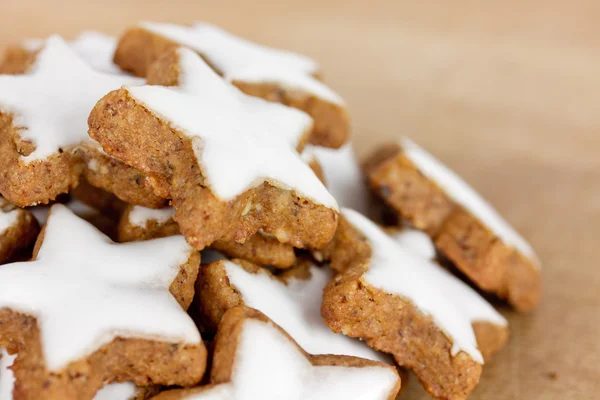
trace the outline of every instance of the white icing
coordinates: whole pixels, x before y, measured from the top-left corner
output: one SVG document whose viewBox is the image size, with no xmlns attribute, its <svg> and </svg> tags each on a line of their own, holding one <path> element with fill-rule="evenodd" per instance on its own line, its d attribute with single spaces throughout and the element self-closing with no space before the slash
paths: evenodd
<svg viewBox="0 0 600 400">
<path fill-rule="evenodd" d="M 85 357 L 117 337 L 150 339 L 154 340 L 198 344 L 201 339 L 194 323 L 169 292 L 169 287 L 179 272 L 180 265 L 186 262 L 193 249 L 179 236 L 134 243 L 116 244 L 90 224 L 77 217 L 63 205 L 53 205 L 47 224 L 44 239 L 36 261 L 8 264 L 0 267 L 0 308 L 7 308 L 36 317 L 39 328 L 43 352 L 47 367 L 52 371 L 60 370 L 71 362 Z"/>
<path fill-rule="evenodd" d="M 14 384 L 15 380 L 13 371 L 9 368 L 13 365 L 15 358 L 16 360 L 17 355 L 9 355 L 7 351 L 3 348 L 0 348 L 0 400 L 13 400 L 13 392 Z"/>
<path fill-rule="evenodd" d="M 369 201 L 370 195 L 365 180 L 364 175 L 356 159 L 351 143 L 347 143 L 339 149 L 333 149 L 310 145 L 306 145 L 303 152 L 303 156 L 316 158 L 322 168 L 327 187 L 340 206 L 354 209 L 366 215 L 373 211 Z"/>
<path fill-rule="evenodd" d="M 113 57 L 117 46 L 117 40 L 113 37 L 99 32 L 91 31 L 83 31 L 75 39 L 69 42 L 70 47 L 94 69 L 101 72 L 113 74 L 125 74 L 113 61 Z"/>
<path fill-rule="evenodd" d="M 283 189 L 295 190 L 298 194 L 330 208 L 337 209 L 336 202 L 310 168 L 302 160 L 296 150 L 297 143 L 312 126 L 312 121 L 309 116 L 300 111 L 243 94 L 238 89 L 221 79 L 196 53 L 181 47 L 179 51 L 182 75 L 180 86 L 175 88 L 158 86 L 126 87 L 131 96 L 143 104 L 156 115 L 190 138 L 198 161 L 208 185 L 216 196 L 225 201 L 229 201 L 249 189 L 266 182 Z"/>
<path fill-rule="evenodd" d="M 337 366 L 313 366 L 303 353 L 282 333 L 270 324 L 254 320 L 245 320 L 236 352 L 231 382 L 222 384 L 203 392 L 185 397 L 186 400 L 303 400 L 351 399 L 356 400 L 387 400 L 399 379 L 392 369 L 381 366 L 355 367 Z"/>
<path fill-rule="evenodd" d="M 74 199 L 64 204 L 64 205 L 72 211 L 76 215 L 83 218 L 99 214 L 99 210 L 96 209 L 76 199 Z M 44 225 L 47 220 L 48 214 L 52 206 L 45 205 L 43 206 L 37 206 L 26 209 L 31 212 L 34 216 L 40 225 Z"/>
<path fill-rule="evenodd" d="M 136 395 L 137 389 L 133 383 L 129 382 L 123 383 L 115 383 L 107 385 L 103 388 L 97 392 L 93 400 L 128 400 L 132 399 Z"/>
<path fill-rule="evenodd" d="M 142 81 L 135 78 L 105 74 L 95 71 L 83 60 L 58 36 L 52 36 L 46 40 L 43 48 L 38 54 L 35 62 L 27 74 L 13 75 L 0 75 L 0 110 L 13 114 L 13 124 L 20 128 L 20 136 L 25 140 L 31 141 L 36 147 L 32 153 L 20 158 L 26 163 L 47 158 L 62 149 L 92 141 L 87 134 L 88 129 L 87 120 L 90 112 L 98 100 L 108 93 L 124 84 L 138 84 Z"/>
<path fill-rule="evenodd" d="M 436 325 L 449 337 L 453 344 L 452 355 L 456 355 L 460 351 L 467 353 L 474 361 L 483 364 L 483 358 L 477 347 L 476 339 L 471 323 L 478 321 L 487 322 L 506 327 L 507 321 L 474 290 L 434 262 L 422 256 L 421 249 L 417 251 L 410 247 L 404 247 L 387 235 L 375 224 L 357 212 L 349 209 L 342 209 L 342 215 L 367 238 L 372 249 L 372 256 L 369 268 L 362 278 L 367 284 L 389 293 L 408 299 L 422 312 L 431 316 Z"/>
<path fill-rule="evenodd" d="M 390 235 L 403 247 L 412 251 L 423 258 L 431 260 L 435 259 L 436 255 L 436 248 L 430 237 L 422 231 L 416 229 L 406 228 L 402 228 L 402 229 Z"/>
<path fill-rule="evenodd" d="M 277 84 L 289 90 L 298 90 L 309 93 L 331 103 L 343 105 L 344 101 L 340 96 L 313 76 L 318 70 L 318 64 L 312 59 L 287 51 L 275 49 L 260 45 L 235 36 L 213 25 L 205 23 L 195 23 L 192 27 L 172 24 L 145 22 L 139 23 L 142 28 L 192 49 L 201 54 L 222 73 L 227 80 L 255 83 Z"/>
<path fill-rule="evenodd" d="M 260 311 L 280 326 L 297 341 L 299 345 L 311 354 L 326 354 L 349 355 L 379 361 L 388 361 L 385 356 L 373 350 L 362 342 L 345 336 L 333 333 L 323 321 L 320 311 L 323 290 L 332 277 L 331 270 L 314 266 L 310 268 L 311 279 L 302 279 L 290 278 L 286 284 L 262 271 L 255 274 L 248 272 L 238 265 L 230 261 L 225 261 L 224 265 L 230 282 L 240 293 L 246 305 Z"/>
<path fill-rule="evenodd" d="M 117 40 L 113 37 L 100 32 L 92 31 L 83 31 L 73 40 L 68 42 L 69 46 L 84 60 L 93 68 L 100 72 L 115 74 L 126 74 L 117 65 L 113 63 L 113 58 L 117 45 Z M 44 46 L 46 39 L 26 39 L 21 43 L 21 47 L 28 51 L 36 51 L 40 49 Z"/>
<path fill-rule="evenodd" d="M 533 249 L 527 241 L 521 236 L 499 215 L 497 211 L 457 174 L 444 165 L 429 153 L 408 138 L 405 138 L 400 142 L 405 154 L 425 176 L 432 180 L 441 188 L 457 203 L 463 206 L 501 238 L 505 242 L 518 250 L 523 254 L 533 260 L 537 267 L 541 266 Z"/>
<path fill-rule="evenodd" d="M 17 224 L 20 211 L 19 209 L 14 209 L 10 211 L 5 212 L 0 209 L 0 234 L 2 234 L 8 229 L 16 225 Z"/>
<path fill-rule="evenodd" d="M 159 224 L 163 224 L 173 218 L 175 212 L 173 208 L 171 207 L 159 209 L 152 209 L 140 206 L 134 206 L 129 213 L 129 222 L 134 226 L 145 228 L 148 222 L 155 221 Z"/>
</svg>

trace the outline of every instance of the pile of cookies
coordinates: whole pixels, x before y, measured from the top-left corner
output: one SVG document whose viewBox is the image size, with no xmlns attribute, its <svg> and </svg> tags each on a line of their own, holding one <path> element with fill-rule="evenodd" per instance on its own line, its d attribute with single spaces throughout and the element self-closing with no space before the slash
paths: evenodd
<svg viewBox="0 0 600 400">
<path fill-rule="evenodd" d="M 56 35 L 42 40 L 27 40 L 6 50 L 0 69 L 0 400 L 47 399 L 228 399 L 395 399 L 411 371 L 431 396 L 438 399 L 465 399 L 477 385 L 484 365 L 509 340 L 508 322 L 483 298 L 483 293 L 505 301 L 521 313 L 533 310 L 540 298 L 540 264 L 530 246 L 463 180 L 408 138 L 382 146 L 360 167 L 351 148 L 349 116 L 343 99 L 321 81 L 318 66 L 311 58 L 249 42 L 204 22 L 189 26 L 144 22 L 126 30 L 119 40 L 89 31 L 69 42 Z"/>
</svg>

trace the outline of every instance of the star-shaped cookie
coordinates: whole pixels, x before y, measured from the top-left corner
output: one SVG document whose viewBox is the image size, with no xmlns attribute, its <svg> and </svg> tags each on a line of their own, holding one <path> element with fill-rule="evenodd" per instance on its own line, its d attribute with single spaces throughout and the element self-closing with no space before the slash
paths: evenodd
<svg viewBox="0 0 600 400">
<path fill-rule="evenodd" d="M 126 244 L 115 244 L 107 237 L 62 205 L 54 205 L 51 210 L 48 220 L 37 244 L 33 261 L 9 264 L 0 268 L 0 346 L 19 343 L 19 357 L 15 363 L 16 391 L 31 398 L 45 398 L 67 390 L 85 398 L 113 379 L 130 380 L 139 385 L 156 384 L 194 384 L 202 377 L 206 360 L 206 351 L 194 323 L 183 309 L 189 305 L 200 256 L 180 236 Z M 76 374 L 86 379 L 71 379 Z M 32 374 L 32 369 L 46 372 Z"/>
<path fill-rule="evenodd" d="M 431 241 L 424 235 L 416 237 L 410 230 L 405 238 L 392 238 L 364 216 L 350 209 L 343 209 L 337 236 L 347 238 L 337 242 L 337 248 L 333 250 L 331 261 L 339 274 L 325 287 L 321 312 L 326 323 L 335 332 L 362 339 L 374 349 L 392 354 L 400 365 L 412 369 L 428 392 L 434 397 L 442 399 L 465 399 L 478 383 L 484 359 L 482 352 L 489 356 L 504 346 L 508 337 L 508 325 L 506 320 L 474 290 L 432 260 L 431 256 L 435 254 Z"/>
<path fill-rule="evenodd" d="M 76 185 L 78 181 L 78 161 L 75 153 L 80 145 L 95 145 L 87 134 L 87 118 L 95 103 L 105 94 L 126 84 L 138 84 L 141 80 L 131 77 L 106 74 L 95 71 L 82 59 L 57 35 L 47 39 L 44 46 L 35 57 L 35 61 L 24 75 L 0 75 L 0 192 L 11 202 L 20 206 L 29 206 L 48 202 Z"/>
<path fill-rule="evenodd" d="M 400 386 L 400 380 L 394 368 L 385 364 L 353 357 L 326 355 L 310 355 L 305 352 L 279 327 L 258 311 L 244 307 L 236 307 L 226 313 L 220 325 L 216 340 L 214 356 L 210 382 L 211 386 L 165 392 L 158 395 L 155 400 L 249 400 L 254 399 L 277 400 L 281 399 L 294 400 L 355 399 L 366 400 L 390 400 L 395 398 Z"/>
<path fill-rule="evenodd" d="M 303 112 L 246 95 L 222 79 L 194 52 L 180 47 L 177 52 L 183 72 L 178 87 L 145 86 L 125 88 L 112 92 L 99 101 L 89 117 L 90 136 L 100 142 L 106 152 L 144 173 L 150 181 L 156 193 L 171 199 L 176 212 L 175 219 L 189 242 L 199 250 L 219 239 L 242 242 L 262 228 L 265 233 L 272 234 L 281 242 L 300 247 L 323 247 L 333 236 L 337 222 L 337 203 L 298 152 L 312 126 L 311 119 Z"/>
<path fill-rule="evenodd" d="M 115 62 L 122 68 L 141 76 L 148 76 L 151 64 L 159 58 L 164 51 L 180 46 L 186 47 L 198 53 L 220 74 L 247 94 L 300 109 L 308 113 L 315 121 L 315 128 L 309 140 L 312 143 L 329 147 L 340 147 L 346 140 L 349 135 L 349 116 L 342 98 L 315 77 L 318 75 L 318 64 L 310 58 L 290 52 L 266 47 L 235 36 L 211 24 L 197 22 L 192 26 L 147 22 L 143 22 L 127 31 L 120 40 L 115 55 Z"/>
</svg>

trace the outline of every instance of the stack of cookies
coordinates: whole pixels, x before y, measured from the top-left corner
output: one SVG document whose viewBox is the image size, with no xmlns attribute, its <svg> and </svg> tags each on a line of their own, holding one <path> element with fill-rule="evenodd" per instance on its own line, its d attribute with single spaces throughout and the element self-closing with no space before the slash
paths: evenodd
<svg viewBox="0 0 600 400">
<path fill-rule="evenodd" d="M 523 313 L 534 309 L 540 297 L 540 265 L 530 245 L 463 180 L 407 137 L 381 147 L 360 167 L 351 146 L 349 116 L 343 99 L 321 81 L 318 66 L 311 58 L 249 42 L 204 22 L 189 26 L 144 22 L 126 30 L 119 40 L 89 31 L 68 42 L 56 35 L 42 40 L 27 40 L 7 50 L 0 67 L 0 400 L 72 399 L 241 400 L 258 399 L 395 399 L 411 371 L 430 395 L 438 399 L 466 399 L 477 385 L 485 363 L 507 343 L 509 323 L 482 297 L 496 297 Z"/>
</svg>

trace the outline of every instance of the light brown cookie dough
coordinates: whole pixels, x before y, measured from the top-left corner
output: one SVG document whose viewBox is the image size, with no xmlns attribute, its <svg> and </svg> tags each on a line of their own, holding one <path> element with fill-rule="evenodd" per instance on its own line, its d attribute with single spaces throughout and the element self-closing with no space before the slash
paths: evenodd
<svg viewBox="0 0 600 400">
<path fill-rule="evenodd" d="M 93 186 L 113 194 L 118 198 L 124 202 L 150 208 L 160 208 L 167 205 L 167 200 L 155 195 L 145 176 L 138 171 L 122 162 L 104 153 L 99 146 L 91 145 L 81 146 L 78 150 L 78 155 L 84 167 L 82 171 L 84 180 Z"/>
<path fill-rule="evenodd" d="M 154 384 L 193 386 L 202 378 L 206 364 L 206 350 L 194 324 L 184 311 L 192 301 L 199 262 L 199 254 L 186 244 L 182 238 L 157 239 L 156 243 L 116 245 L 84 221 L 76 217 L 62 205 L 56 205 L 52 209 L 47 223 L 36 244 L 33 261 L 4 265 L 0 272 L 0 346 L 18 355 L 12 368 L 15 378 L 14 399 L 90 399 L 106 384 L 116 382 L 132 382 L 140 387 Z M 71 246 L 90 260 L 71 258 L 59 242 Z M 73 315 L 80 307 L 90 314 Z M 46 271 L 40 280 L 37 272 L 41 267 Z M 176 274 L 170 262 L 180 263 Z M 157 317 L 169 319 L 161 324 L 156 322 Z M 80 294 L 69 301 L 68 296 L 76 292 Z M 57 257 L 64 259 L 64 265 L 59 264 Z M 41 323 L 35 314 L 44 317 Z M 104 270 L 93 272 L 101 265 Z M 106 295 L 94 300 L 101 292 Z M 81 269 L 81 262 L 89 263 Z M 148 308 L 147 314 L 141 304 Z M 106 256 L 106 262 L 99 261 Z"/>
<path fill-rule="evenodd" d="M 218 400 L 226 398 L 245 399 L 255 398 L 310 399 L 320 398 L 343 399 L 358 398 L 366 400 L 392 400 L 396 398 L 401 382 L 395 368 L 385 364 L 354 357 L 329 355 L 312 355 L 307 353 L 281 328 L 258 311 L 245 307 L 235 307 L 227 312 L 221 321 L 215 343 L 214 356 L 209 385 L 191 389 L 182 389 L 163 392 L 153 399 L 158 400 L 180 400 L 192 398 L 199 400 Z M 247 375 L 252 375 L 254 379 L 247 379 Z"/>
<path fill-rule="evenodd" d="M 341 236 L 331 254 L 332 264 L 339 273 L 325 288 L 321 312 L 325 321 L 333 331 L 362 339 L 374 349 L 392 354 L 400 365 L 412 369 L 425 388 L 433 397 L 441 399 L 465 399 L 478 383 L 484 357 L 489 357 L 504 345 L 508 337 L 506 321 L 472 289 L 423 255 L 418 248 L 396 242 L 365 217 L 353 211 L 345 209 L 336 236 Z"/>
<path fill-rule="evenodd" d="M 319 196 L 319 201 L 298 195 L 297 190 L 283 189 L 293 184 L 269 183 L 269 177 L 261 177 L 264 181 L 226 201 L 220 200 L 205 176 L 206 170 L 197 157 L 203 158 L 204 153 L 196 152 L 193 143 L 202 132 L 192 133 L 177 129 L 163 117 L 157 117 L 146 104 L 131 95 L 133 89 L 124 88 L 110 93 L 97 103 L 89 118 L 90 136 L 99 142 L 107 153 L 123 161 L 146 175 L 155 192 L 162 197 L 171 198 L 176 212 L 174 217 L 187 241 L 199 250 L 218 240 L 243 242 L 260 230 L 275 236 L 278 241 L 302 248 L 319 248 L 328 243 L 333 236 L 337 222 L 337 204 L 302 160 L 289 146 L 292 142 L 301 148 L 310 129 L 305 127 L 305 117 L 297 111 L 245 96 L 218 78 L 197 56 L 188 50 L 186 55 L 189 59 L 191 79 L 205 81 L 222 101 L 242 104 L 218 111 L 252 118 L 256 111 L 277 115 L 277 119 L 289 128 L 287 134 L 292 140 L 283 142 L 277 139 L 277 148 L 282 148 L 279 156 L 289 153 L 285 168 L 287 176 L 294 170 L 304 177 L 298 181 Z M 153 86 L 143 86 L 138 94 L 157 90 L 177 96 L 182 95 L 179 100 L 188 103 L 190 113 L 195 112 L 191 106 L 195 98 L 211 97 L 211 91 L 200 93 L 195 83 L 188 88 L 193 95 L 183 95 L 182 91 Z M 210 112 L 199 117 L 209 126 L 208 130 L 218 129 Z M 265 143 L 263 148 L 273 153 L 275 143 Z M 227 174 L 236 172 L 234 163 L 239 161 L 232 159 Z M 266 120 L 260 120 L 268 131 L 275 127 Z M 264 168 L 277 169 L 274 164 Z M 232 157 L 228 152 L 221 157 Z M 228 133 L 237 134 L 237 128 Z M 260 122 L 253 120 L 253 126 Z M 217 160 L 211 157 L 211 163 Z M 262 141 L 268 136 L 261 136 Z"/>
<path fill-rule="evenodd" d="M 35 241 L 40 230 L 39 224 L 30 212 L 19 208 L 13 205 L 0 196 L 0 264 L 4 263 L 21 250 L 31 249 L 31 246 Z"/>
<path fill-rule="evenodd" d="M 490 292 L 507 301 L 520 312 L 531 311 L 539 302 L 541 294 L 541 278 L 537 258 L 529 246 L 502 218 L 462 180 L 413 143 L 405 140 L 407 151 L 397 144 L 383 146 L 371 156 L 365 167 L 372 188 L 388 205 L 417 228 L 429 233 L 441 253 L 482 290 Z M 482 210 L 484 216 L 504 231 L 500 234 L 480 217 Z M 454 188 L 462 188 L 459 193 L 449 193 L 443 185 L 450 185 Z M 433 174 L 439 175 L 440 169 L 445 178 L 444 182 L 435 180 Z M 465 203 L 477 204 L 466 208 Z"/>
<path fill-rule="evenodd" d="M 262 265 L 278 268 L 287 268 L 293 265 L 296 259 L 294 248 L 289 245 L 278 242 L 276 238 L 265 235 L 259 231 L 243 243 L 219 240 L 211 244 L 211 248 L 219 251 L 231 257 L 244 259 Z M 174 210 L 170 208 L 156 210 L 131 205 L 126 207 L 119 223 L 119 242 L 125 242 L 171 236 L 180 234 L 179 225 L 173 220 Z"/>
<path fill-rule="evenodd" d="M 282 71 L 274 70 L 274 75 L 256 80 L 228 74 L 226 69 L 218 67 L 218 63 L 209 53 L 200 51 L 194 45 L 189 48 L 199 53 L 213 69 L 248 95 L 255 96 L 302 110 L 311 116 L 315 122 L 315 128 L 308 140 L 314 144 L 329 147 L 339 147 L 349 138 L 350 118 L 343 100 L 309 73 L 287 72 L 284 65 L 270 65 L 271 69 L 280 67 Z M 146 23 L 128 29 L 120 39 L 113 61 L 123 69 L 129 71 L 138 76 L 158 78 L 152 66 L 166 52 L 171 52 L 179 46 L 193 44 L 195 40 L 195 29 L 211 35 L 216 32 L 219 36 L 219 40 L 226 37 L 228 42 L 231 36 L 215 27 L 201 27 L 169 26 L 178 30 L 187 30 L 191 41 L 184 42 L 176 40 L 149 28 L 153 25 L 167 26 L 167 24 L 158 24 Z M 176 60 L 168 56 L 161 59 L 162 68 L 175 65 Z M 302 82 L 308 82 L 308 86 L 294 86 L 285 82 L 289 77 Z M 161 84 L 176 85 L 178 80 L 175 70 L 172 75 Z M 237 47 L 226 49 L 235 57 L 243 57 Z M 253 68 L 252 60 L 248 60 L 248 68 Z M 260 66 L 268 65 L 268 60 Z M 312 74 L 319 74 L 315 69 Z M 316 90 L 310 90 L 316 85 Z M 255 47 L 253 43 L 248 47 Z"/>
</svg>

